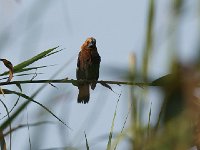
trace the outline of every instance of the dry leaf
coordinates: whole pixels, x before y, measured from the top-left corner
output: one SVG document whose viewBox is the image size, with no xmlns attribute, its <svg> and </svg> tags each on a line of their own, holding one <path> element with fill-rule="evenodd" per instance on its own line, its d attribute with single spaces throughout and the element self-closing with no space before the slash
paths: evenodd
<svg viewBox="0 0 200 150">
<path fill-rule="evenodd" d="M 9 70 L 9 77 L 7 81 L 8 82 L 10 82 L 13 77 L 13 66 L 11 62 L 5 59 L 0 59 L 1 62 L 2 60 L 4 64 Z"/>
<path fill-rule="evenodd" d="M 109 89 L 114 92 L 111 87 L 111 86 L 106 83 L 102 82 L 100 82 L 101 85 Z"/>
<path fill-rule="evenodd" d="M 5 97 L 3 89 L 0 87 L 0 91 L 1 93 L 0 94 L 4 94 L 2 95 Z"/>
</svg>

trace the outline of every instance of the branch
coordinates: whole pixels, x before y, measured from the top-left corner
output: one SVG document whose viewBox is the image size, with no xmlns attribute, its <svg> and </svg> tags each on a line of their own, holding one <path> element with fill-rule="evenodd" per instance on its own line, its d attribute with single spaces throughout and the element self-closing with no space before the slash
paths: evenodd
<svg viewBox="0 0 200 150">
<path fill-rule="evenodd" d="M 49 83 L 47 84 L 52 83 L 70 83 L 76 86 L 79 84 L 88 83 L 94 82 L 94 81 L 88 80 L 82 80 L 66 79 L 56 79 L 54 80 L 24 80 L 22 81 L 18 80 L 20 81 L 4 82 L 0 82 L 0 86 L 6 85 L 19 84 L 37 83 Z M 100 80 L 102 81 L 95 81 L 97 83 L 104 84 L 109 84 L 124 85 L 141 86 L 141 87 L 146 86 L 155 86 L 157 85 L 153 85 L 150 83 L 134 82 L 115 81 L 104 81 Z"/>
</svg>

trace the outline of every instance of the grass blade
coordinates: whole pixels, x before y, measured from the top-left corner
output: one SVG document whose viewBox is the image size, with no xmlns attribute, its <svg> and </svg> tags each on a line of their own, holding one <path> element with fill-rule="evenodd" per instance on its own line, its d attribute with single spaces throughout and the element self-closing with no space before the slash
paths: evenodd
<svg viewBox="0 0 200 150">
<path fill-rule="evenodd" d="M 29 123 L 29 127 L 34 127 L 47 124 L 57 124 L 55 122 L 49 121 L 41 121 L 43 122 Z M 22 129 L 27 127 L 27 124 L 21 124 L 11 129 L 11 132 L 18 131 L 16 130 Z M 8 136 L 6 135 L 10 134 L 10 131 L 8 131 L 4 133 L 4 136 Z"/>
<path fill-rule="evenodd" d="M 9 113 L 5 115 L 1 118 L 0 119 L 1 120 L 8 116 L 8 114 L 10 114 L 14 109 L 17 105 L 19 101 L 20 97 L 19 95 L 15 103 L 11 109 L 10 109 Z"/>
<path fill-rule="evenodd" d="M 150 54 L 151 56 L 153 45 L 153 29 L 155 13 L 155 4 L 154 0 L 150 0 L 149 3 L 148 19 L 147 24 L 146 39 L 146 43 L 144 51 L 143 62 L 143 76 L 145 81 L 147 81 L 147 79 L 148 65 Z"/>
<path fill-rule="evenodd" d="M 114 146 L 114 150 L 116 150 L 119 142 L 120 142 L 120 138 L 122 138 L 123 132 L 126 124 L 129 116 L 131 112 L 132 108 L 132 103 L 127 114 L 124 121 L 123 126 L 121 130 L 121 132 L 119 136 L 119 138 L 117 138 L 115 148 Z"/>
<path fill-rule="evenodd" d="M 8 119 L 10 118 L 9 112 L 7 107 L 5 103 L 0 99 L 0 101 L 3 105 L 7 113 Z M 11 143 L 12 135 L 11 128 L 12 130 L 11 124 L 10 122 L 9 126 L 10 132 L 10 150 L 11 150 Z"/>
<path fill-rule="evenodd" d="M 1 150 L 6 150 L 7 149 L 6 146 L 5 138 L 4 137 L 3 132 L 0 128 L 0 144 Z"/>
<path fill-rule="evenodd" d="M 85 131 L 84 133 L 86 142 L 86 146 L 87 150 L 89 150 L 89 146 L 87 138 Z"/>
<path fill-rule="evenodd" d="M 15 66 L 14 66 L 13 70 L 14 68 L 14 72 L 19 72 L 26 67 L 35 62 L 39 60 L 40 59 L 41 59 L 52 54 L 54 54 L 54 53 L 53 51 L 58 48 L 58 46 L 53 48 L 52 48 L 48 50 L 44 51 L 37 55 L 19 64 Z M 10 72 L 7 71 L 1 74 L 0 75 L 1 76 L 6 75 Z"/>
<path fill-rule="evenodd" d="M 44 109 L 57 119 L 59 121 L 70 129 L 72 129 L 64 122 L 51 111 L 45 106 L 42 104 L 34 100 L 30 97 L 22 93 L 16 92 L 17 91 L 13 91 L 6 89 L 4 89 L 4 93 L 9 94 L 15 94 L 24 98 L 27 100 L 35 103 L 42 107 Z"/>
<path fill-rule="evenodd" d="M 5 121 L 1 126 L 0 128 L 3 130 L 13 121 L 24 108 L 28 105 L 30 101 L 27 101 L 23 103 L 17 110 L 14 114 L 10 116 L 10 118 Z"/>
<path fill-rule="evenodd" d="M 36 66 L 38 67 L 34 67 L 24 68 L 20 70 L 16 71 L 14 72 L 16 73 L 23 72 L 32 70 L 36 70 L 37 69 L 49 67 L 50 66 Z"/>
<path fill-rule="evenodd" d="M 8 119 L 4 122 L 3 123 L 0 127 L 1 130 L 2 128 L 2 130 L 6 128 L 9 124 L 11 122 L 22 112 L 31 101 L 27 101 L 23 103 L 12 115 L 11 117 L 10 115 L 10 119 Z M 47 84 L 44 84 L 36 90 L 36 91 L 29 97 L 33 99 L 34 98 L 42 91 L 43 88 L 44 90 L 44 86 L 45 88 Z M 53 78 L 57 76 L 59 74 L 57 73 L 63 71 L 63 67 L 66 67 L 71 61 L 71 60 L 67 62 L 59 69 L 53 74 L 51 78 Z"/>
<path fill-rule="evenodd" d="M 120 94 L 117 102 L 114 114 L 112 122 L 111 129 L 109 135 L 109 137 L 106 150 L 111 150 L 112 134 L 113 135 L 114 124 L 116 116 L 118 104 L 119 100 L 120 100 L 121 94 Z"/>
</svg>

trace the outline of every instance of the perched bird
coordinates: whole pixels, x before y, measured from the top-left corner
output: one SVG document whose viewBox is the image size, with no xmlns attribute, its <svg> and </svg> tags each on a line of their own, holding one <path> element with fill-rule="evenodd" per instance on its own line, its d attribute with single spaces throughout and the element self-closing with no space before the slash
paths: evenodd
<svg viewBox="0 0 200 150">
<path fill-rule="evenodd" d="M 81 49 L 78 56 L 77 66 L 76 73 L 77 80 L 90 80 L 94 82 L 89 83 L 85 83 L 81 84 L 78 85 L 79 92 L 77 102 L 80 103 L 88 103 L 90 96 L 90 92 L 89 88 L 91 85 L 91 89 L 94 90 L 96 86 L 96 82 L 95 81 L 97 81 L 99 77 L 99 70 L 100 66 L 101 58 L 97 50 L 96 43 L 96 39 L 92 37 L 91 37 L 87 39 L 81 47 Z"/>
</svg>

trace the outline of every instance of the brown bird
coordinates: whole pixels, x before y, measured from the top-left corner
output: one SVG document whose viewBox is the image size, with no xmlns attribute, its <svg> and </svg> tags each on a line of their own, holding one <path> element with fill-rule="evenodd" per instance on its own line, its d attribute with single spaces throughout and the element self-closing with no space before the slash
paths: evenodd
<svg viewBox="0 0 200 150">
<path fill-rule="evenodd" d="M 95 81 L 97 81 L 99 77 L 99 70 L 100 66 L 101 58 L 97 50 L 96 43 L 96 39 L 92 37 L 91 37 L 87 39 L 81 47 L 81 51 L 79 53 L 78 57 L 76 74 L 77 80 L 91 80 L 94 82 L 89 83 L 85 83 L 81 84 L 78 85 L 79 92 L 77 102 L 80 103 L 88 103 L 90 96 L 90 92 L 89 88 L 91 85 L 91 89 L 94 90 L 96 86 L 96 82 Z"/>
</svg>

